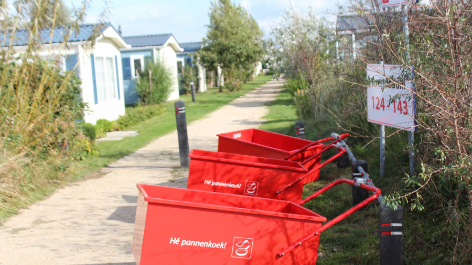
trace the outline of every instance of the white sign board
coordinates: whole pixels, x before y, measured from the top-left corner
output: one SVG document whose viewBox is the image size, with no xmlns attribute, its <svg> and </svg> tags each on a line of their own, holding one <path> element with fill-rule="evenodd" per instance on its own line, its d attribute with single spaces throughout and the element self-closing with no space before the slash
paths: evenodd
<svg viewBox="0 0 472 265">
<path fill-rule="evenodd" d="M 415 116 L 416 109 L 414 96 L 412 92 L 413 86 L 412 81 L 398 82 L 404 84 L 405 88 L 394 84 L 388 85 L 391 81 L 386 76 L 393 78 L 400 78 L 402 74 L 402 67 L 399 65 L 369 64 L 367 67 L 367 77 L 380 82 L 369 87 L 368 86 L 367 97 L 368 121 L 370 122 L 410 131 L 416 131 Z"/>
<path fill-rule="evenodd" d="M 416 2 L 416 0 L 382 0 L 381 8 L 382 6 L 382 8 L 386 7 L 399 6 L 401 5 L 412 4 Z"/>
</svg>

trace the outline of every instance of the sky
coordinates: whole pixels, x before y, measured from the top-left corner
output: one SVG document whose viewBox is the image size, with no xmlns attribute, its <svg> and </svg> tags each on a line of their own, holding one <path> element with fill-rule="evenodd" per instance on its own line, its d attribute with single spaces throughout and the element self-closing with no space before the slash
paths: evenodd
<svg viewBox="0 0 472 265">
<path fill-rule="evenodd" d="M 109 3 L 111 14 L 108 20 L 114 25 L 117 30 L 119 25 L 121 25 L 123 36 L 146 35 L 168 33 L 172 33 L 178 42 L 188 42 L 201 41 L 205 35 L 207 30 L 206 26 L 209 22 L 208 14 L 211 4 L 211 0 L 119 0 L 115 0 Z M 240 4 L 248 10 L 257 21 L 268 37 L 272 23 L 277 20 L 290 4 L 290 0 L 232 0 L 235 4 Z M 305 14 L 310 6 L 320 15 L 332 14 L 336 9 L 336 3 L 344 0 L 292 0 L 295 7 Z M 96 22 L 99 16 L 100 12 L 106 5 L 104 1 L 94 1 L 88 13 L 86 23 L 92 23 Z M 64 0 L 65 4 L 80 6 L 81 0 Z"/>
</svg>

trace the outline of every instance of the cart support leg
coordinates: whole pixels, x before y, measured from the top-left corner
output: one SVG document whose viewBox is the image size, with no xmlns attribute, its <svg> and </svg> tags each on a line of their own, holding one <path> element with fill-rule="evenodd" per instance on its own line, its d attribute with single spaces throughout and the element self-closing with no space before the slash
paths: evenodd
<svg viewBox="0 0 472 265">
<path fill-rule="evenodd" d="M 353 206 L 354 206 L 360 203 L 369 197 L 369 194 L 368 190 L 360 188 L 353 186 L 352 189 L 353 202 Z M 358 167 L 361 166 L 367 174 L 368 172 L 368 164 L 366 161 L 360 160 L 356 160 L 351 163 L 352 177 L 353 179 L 357 177 L 362 177 L 360 172 L 358 171 Z"/>
<path fill-rule="evenodd" d="M 177 130 L 178 136 L 180 161 L 181 167 L 189 167 L 190 162 L 189 153 L 189 146 L 187 130 L 187 126 L 185 108 L 185 103 L 180 100 L 174 103 L 176 117 Z"/>
<path fill-rule="evenodd" d="M 380 265 L 403 265 L 404 256 L 403 247 L 403 210 L 401 206 L 394 210 L 382 204 L 381 204 L 379 208 L 379 220 L 380 252 Z"/>
<path fill-rule="evenodd" d="M 302 121 L 298 121 L 295 123 L 296 137 L 302 139 L 306 139 L 305 136 L 305 129 L 304 122 Z"/>
</svg>

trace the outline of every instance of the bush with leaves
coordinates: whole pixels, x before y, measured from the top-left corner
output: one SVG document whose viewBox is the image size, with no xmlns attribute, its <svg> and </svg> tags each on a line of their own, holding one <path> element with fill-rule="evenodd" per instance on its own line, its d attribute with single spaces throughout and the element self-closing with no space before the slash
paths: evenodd
<svg viewBox="0 0 472 265">
<path fill-rule="evenodd" d="M 194 84 L 194 88 L 196 92 L 199 90 L 199 85 L 198 68 L 195 66 L 186 65 L 182 70 L 182 77 L 180 78 L 180 82 L 183 88 L 184 92 L 184 94 L 187 94 L 191 92 L 191 82 L 195 83 Z"/>
<path fill-rule="evenodd" d="M 173 75 L 171 71 L 164 62 L 159 60 L 155 62 L 151 60 L 147 60 L 144 70 L 139 73 L 139 76 L 136 80 L 136 88 L 138 93 L 140 97 L 140 103 L 146 105 L 153 104 L 157 104 L 166 101 L 171 93 L 171 89 L 173 85 Z"/>
<path fill-rule="evenodd" d="M 161 114 L 166 110 L 164 104 L 159 104 L 155 105 L 139 105 L 132 107 L 126 107 L 126 114 L 119 117 L 116 121 L 117 126 L 118 130 L 120 130 L 137 124 L 150 118 L 157 116 Z"/>
<path fill-rule="evenodd" d="M 81 130 L 82 130 L 82 134 L 87 137 L 92 141 L 94 141 L 97 137 L 96 129 L 94 125 L 90 123 L 80 122 L 78 125 Z"/>
<path fill-rule="evenodd" d="M 286 79 L 285 88 L 287 88 L 291 95 L 294 96 L 297 91 L 300 92 L 298 91 L 308 90 L 310 87 L 310 83 L 300 74 L 297 75 L 297 76 L 293 78 L 289 77 Z"/>
<path fill-rule="evenodd" d="M 106 133 L 109 132 L 113 131 L 116 123 L 113 121 L 109 121 L 105 119 L 100 119 L 96 121 L 95 127 L 97 135 L 99 138 L 106 137 Z"/>
</svg>

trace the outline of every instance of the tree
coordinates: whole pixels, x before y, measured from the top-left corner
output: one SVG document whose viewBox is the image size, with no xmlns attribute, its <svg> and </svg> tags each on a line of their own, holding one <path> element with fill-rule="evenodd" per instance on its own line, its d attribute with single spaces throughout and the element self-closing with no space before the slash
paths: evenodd
<svg viewBox="0 0 472 265">
<path fill-rule="evenodd" d="M 153 60 L 148 60 L 145 65 L 145 69 L 139 73 L 139 77 L 136 81 L 136 88 L 139 94 L 141 103 L 147 105 L 153 104 L 157 104 L 163 102 L 167 100 L 171 92 L 171 88 L 173 84 L 172 72 L 165 64 L 165 63 L 159 60 L 156 62 L 151 61 Z"/>
<path fill-rule="evenodd" d="M 291 4 L 284 14 L 272 25 L 272 38 L 266 42 L 267 48 L 269 55 L 269 66 L 277 71 L 283 70 L 288 78 L 287 86 L 294 85 L 291 91 L 295 94 L 296 91 L 301 90 L 301 94 L 295 95 L 297 104 L 303 102 L 307 103 L 309 111 L 299 111 L 306 113 L 305 117 L 312 116 L 316 119 L 321 115 L 325 108 L 322 101 L 333 88 L 322 81 L 325 79 L 332 79 L 331 73 L 334 63 L 328 63 L 335 58 L 328 52 L 333 50 L 333 39 L 328 22 L 320 18 L 310 9 L 307 14 L 303 14 Z M 305 98 L 306 92 L 310 95 L 303 100 L 298 101 L 300 95 Z"/>
<path fill-rule="evenodd" d="M 261 61 L 263 52 L 262 45 L 262 41 L 263 33 L 256 21 L 242 6 L 233 4 L 230 0 L 220 0 L 212 4 L 209 15 L 210 19 L 207 35 L 203 40 L 204 47 L 199 53 L 200 60 L 205 66 L 211 70 L 216 69 L 219 65 L 222 69 L 227 81 L 231 81 L 237 78 L 247 79 L 247 73 L 252 73 L 256 62 Z M 220 92 L 222 90 L 220 85 Z"/>
<path fill-rule="evenodd" d="M 24 2 L 24 5 L 27 11 L 27 23 L 38 23 L 39 28 L 46 27 L 52 27 L 53 25 L 58 26 L 69 25 L 72 21 L 71 14 L 71 10 L 65 5 L 63 0 L 46 0 L 43 5 L 39 5 L 34 1 L 29 0 Z M 35 17 L 35 20 L 31 19 Z"/>
</svg>

